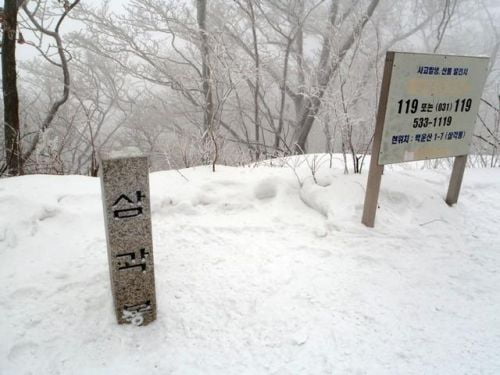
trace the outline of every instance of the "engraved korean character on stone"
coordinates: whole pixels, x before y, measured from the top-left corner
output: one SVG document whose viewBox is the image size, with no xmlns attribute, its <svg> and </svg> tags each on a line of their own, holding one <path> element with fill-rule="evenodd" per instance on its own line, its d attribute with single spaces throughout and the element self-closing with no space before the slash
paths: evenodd
<svg viewBox="0 0 500 375">
<path fill-rule="evenodd" d="M 144 248 L 142 248 L 137 251 L 129 252 L 116 255 L 116 259 L 117 267 L 118 271 L 131 270 L 141 270 L 142 272 L 146 272 L 147 264 L 147 257 L 150 253 Z"/>
<path fill-rule="evenodd" d="M 113 217 L 116 219 L 132 218 L 133 217 L 140 216 L 143 214 L 142 199 L 147 197 L 140 191 L 135 191 L 135 198 L 132 194 L 132 199 L 126 194 L 121 194 L 116 200 L 113 204 Z"/>
<path fill-rule="evenodd" d="M 123 314 L 122 318 L 128 322 L 134 325 L 139 326 L 143 324 L 144 320 L 144 315 L 151 312 L 152 308 L 149 300 L 143 303 L 135 305 L 131 305 L 127 304 L 123 306 Z"/>
</svg>

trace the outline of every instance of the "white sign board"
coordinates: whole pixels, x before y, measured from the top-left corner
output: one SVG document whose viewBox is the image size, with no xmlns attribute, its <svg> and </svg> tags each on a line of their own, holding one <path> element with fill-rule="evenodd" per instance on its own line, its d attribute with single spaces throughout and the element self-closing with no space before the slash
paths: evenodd
<svg viewBox="0 0 500 375">
<path fill-rule="evenodd" d="M 489 58 L 485 57 L 473 57 L 395 52 L 390 82 L 378 165 L 462 155 L 468 154 L 480 100 L 487 74 Z"/>
</svg>

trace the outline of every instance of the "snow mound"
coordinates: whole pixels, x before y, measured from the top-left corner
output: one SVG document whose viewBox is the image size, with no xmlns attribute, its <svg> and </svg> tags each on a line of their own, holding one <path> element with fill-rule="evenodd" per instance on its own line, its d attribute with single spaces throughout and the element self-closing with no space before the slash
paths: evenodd
<svg viewBox="0 0 500 375">
<path fill-rule="evenodd" d="M 254 191 L 255 197 L 259 200 L 268 199 L 276 197 L 278 190 L 277 185 L 277 181 L 273 179 L 267 179 L 260 181 L 255 187 Z"/>
</svg>

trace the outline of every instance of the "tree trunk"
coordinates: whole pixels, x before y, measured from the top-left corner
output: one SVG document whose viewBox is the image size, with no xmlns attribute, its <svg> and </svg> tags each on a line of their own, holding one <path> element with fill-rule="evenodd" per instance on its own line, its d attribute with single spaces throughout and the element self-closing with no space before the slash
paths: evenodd
<svg viewBox="0 0 500 375">
<path fill-rule="evenodd" d="M 2 71 L 3 89 L 4 111 L 4 137 L 7 169 L 10 175 L 17 175 L 22 174 L 22 167 L 20 151 L 20 133 L 19 110 L 19 103 L 17 87 L 16 64 L 16 59 L 15 55 L 16 49 L 16 41 L 17 19 L 18 8 L 16 0 L 5 0 L 2 46 Z"/>
<path fill-rule="evenodd" d="M 206 16 L 207 0 L 197 0 L 197 18 L 201 42 L 200 45 L 200 49 L 202 61 L 202 88 L 204 96 L 204 120 L 203 139 L 208 140 L 208 132 L 212 131 L 212 125 L 214 121 L 214 108 L 212 87 L 211 78 L 211 71 L 209 63 L 209 46 L 208 35 L 206 25 Z"/>
<path fill-rule="evenodd" d="M 255 152 L 255 158 L 258 162 L 260 158 L 260 126 L 259 111 L 260 77 L 260 57 L 258 47 L 256 24 L 255 14 L 253 9 L 252 0 L 247 0 L 251 21 L 253 42 L 255 61 L 255 79 L 254 102 L 254 137 L 256 145 Z"/>
<path fill-rule="evenodd" d="M 334 61 L 332 61 L 332 47 L 330 39 L 334 30 L 335 20 L 337 12 L 337 2 L 333 0 L 329 14 L 330 28 L 324 39 L 320 60 L 317 69 L 318 77 L 317 94 L 311 98 L 305 103 L 301 114 L 297 122 L 297 125 L 293 135 L 293 145 L 295 153 L 306 153 L 306 145 L 307 139 L 317 114 L 319 112 L 323 97 L 327 89 L 334 74 L 339 67 L 350 48 L 355 42 L 356 38 L 360 37 L 362 31 L 364 27 L 373 14 L 380 0 L 371 0 L 365 15 L 354 28 L 341 46 L 336 56 Z"/>
</svg>

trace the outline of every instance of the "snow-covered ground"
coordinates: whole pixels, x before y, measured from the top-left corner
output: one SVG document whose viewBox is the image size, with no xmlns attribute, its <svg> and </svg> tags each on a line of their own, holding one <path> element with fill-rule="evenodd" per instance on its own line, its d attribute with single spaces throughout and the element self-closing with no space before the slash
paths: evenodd
<svg viewBox="0 0 500 375">
<path fill-rule="evenodd" d="M 467 169 L 458 205 L 450 208 L 444 202 L 450 170 L 429 170 L 388 168 L 384 174 L 375 229 L 365 228 L 360 222 L 366 175 L 344 175 L 341 168 L 322 167 L 316 175 L 317 185 L 312 180 L 309 166 L 296 160 L 283 167 L 218 167 L 215 174 L 207 167 L 151 174 L 153 224 L 158 320 L 146 327 L 117 326 L 112 309 L 99 179 L 75 176 L 28 176 L 0 180 L 0 333 L 0 374 L 500 374 L 500 169 Z"/>
</svg>

